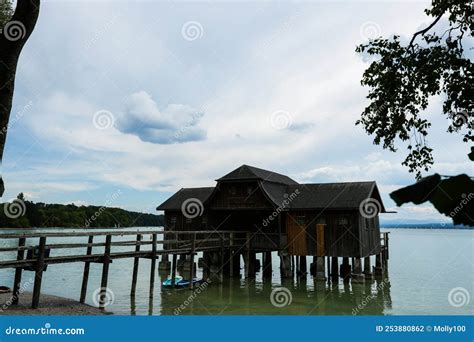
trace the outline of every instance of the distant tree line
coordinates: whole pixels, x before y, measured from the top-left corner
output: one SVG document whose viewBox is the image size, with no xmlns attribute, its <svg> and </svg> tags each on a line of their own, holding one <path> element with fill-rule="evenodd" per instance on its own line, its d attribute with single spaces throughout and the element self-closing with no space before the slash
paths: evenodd
<svg viewBox="0 0 474 342">
<path fill-rule="evenodd" d="M 101 227 L 106 228 L 117 227 L 152 226 L 160 226 L 164 225 L 164 215 L 147 214 L 129 211 L 123 209 L 97 206 L 78 206 L 74 204 L 62 205 L 64 204 L 57 204 L 35 203 L 31 201 L 25 200 L 23 194 L 19 194 L 17 198 L 11 202 L 0 204 L 0 228 L 27 228 L 34 227 L 38 228 L 47 227 Z"/>
</svg>

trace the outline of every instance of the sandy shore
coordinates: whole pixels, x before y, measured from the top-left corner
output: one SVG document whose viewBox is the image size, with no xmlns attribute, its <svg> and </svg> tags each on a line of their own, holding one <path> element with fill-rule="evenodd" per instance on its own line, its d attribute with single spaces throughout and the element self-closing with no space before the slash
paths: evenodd
<svg viewBox="0 0 474 342">
<path fill-rule="evenodd" d="M 0 316 L 5 315 L 107 315 L 112 313 L 110 312 L 104 311 L 86 304 L 82 304 L 77 301 L 56 296 L 41 294 L 39 309 L 31 309 L 32 294 L 28 292 L 25 292 L 20 295 L 20 300 L 18 305 L 12 305 L 8 306 L 7 303 L 11 300 L 12 294 L 8 293 L 0 294 Z"/>
</svg>

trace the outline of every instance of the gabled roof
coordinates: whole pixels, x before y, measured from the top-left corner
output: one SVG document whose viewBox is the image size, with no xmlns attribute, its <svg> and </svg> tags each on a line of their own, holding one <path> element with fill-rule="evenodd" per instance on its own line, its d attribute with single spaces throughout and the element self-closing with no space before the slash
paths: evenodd
<svg viewBox="0 0 474 342">
<path fill-rule="evenodd" d="M 215 187 L 203 187 L 201 188 L 183 188 L 181 189 L 157 207 L 157 210 L 180 210 L 182 205 L 186 200 L 191 198 L 195 198 L 204 203 L 211 194 Z"/>
<path fill-rule="evenodd" d="M 234 170 L 226 175 L 216 180 L 217 181 L 241 180 L 254 179 L 271 182 L 289 185 L 290 184 L 298 184 L 297 182 L 287 176 L 281 174 L 266 170 L 247 165 L 243 165 L 238 168 Z"/>
<path fill-rule="evenodd" d="M 358 209 L 362 202 L 369 198 L 374 198 L 380 205 L 380 212 L 386 212 L 375 182 L 369 182 L 324 183 L 287 185 L 286 187 L 279 187 L 275 185 L 262 184 L 262 187 L 267 194 L 274 202 L 277 206 L 281 206 L 292 209 Z M 285 199 L 290 204 L 284 204 Z"/>
<path fill-rule="evenodd" d="M 379 210 L 377 211 L 382 213 L 386 212 L 375 181 L 361 182 L 327 183 L 299 184 L 287 176 L 246 165 L 243 165 L 223 177 L 217 179 L 218 182 L 222 181 L 243 180 L 257 180 L 263 192 L 274 206 L 283 208 L 296 210 L 301 209 L 358 209 L 364 201 L 370 198 L 375 199 Z M 204 206 L 216 187 L 205 187 L 203 188 L 184 188 L 180 190 L 159 206 L 158 205 L 157 210 L 180 210 L 182 205 L 187 199 L 195 198 L 202 202 Z"/>
</svg>

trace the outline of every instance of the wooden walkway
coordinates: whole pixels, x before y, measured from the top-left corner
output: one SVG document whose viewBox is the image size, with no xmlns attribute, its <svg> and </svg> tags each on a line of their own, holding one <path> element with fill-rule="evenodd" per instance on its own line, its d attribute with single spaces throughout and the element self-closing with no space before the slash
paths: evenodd
<svg viewBox="0 0 474 342">
<path fill-rule="evenodd" d="M 170 232 L 151 230 L 123 230 L 125 231 L 101 232 L 65 232 L 41 233 L 0 234 L 0 240 L 10 239 L 19 241 L 16 247 L 0 247 L 0 256 L 6 252 L 16 252 L 16 257 L 10 260 L 0 257 L 0 268 L 14 268 L 15 272 L 12 299 L 12 305 L 18 304 L 23 270 L 35 272 L 32 302 L 32 308 L 37 308 L 39 304 L 43 274 L 48 265 L 80 262 L 84 264 L 83 277 L 79 302 L 84 303 L 86 298 L 89 273 L 91 263 L 102 263 L 101 289 L 99 307 L 103 308 L 106 294 L 109 270 L 109 264 L 115 259 L 134 258 L 131 295 L 135 294 L 139 262 L 141 258 L 151 259 L 150 282 L 150 292 L 154 288 L 156 261 L 160 255 L 173 255 L 172 276 L 173 280 L 176 273 L 176 255 L 189 255 L 191 268 L 189 279 L 194 279 L 194 257 L 199 252 L 220 251 L 221 253 L 242 248 L 246 242 L 245 233 L 242 239 L 242 232 L 226 231 L 192 231 Z M 70 238 L 79 239 L 88 238 L 87 243 L 83 242 L 47 244 L 48 238 Z M 62 249 L 86 249 L 81 253 L 64 256 L 54 256 L 54 252 Z M 135 247 L 133 251 L 113 251 L 113 249 L 120 246 Z M 118 237 L 135 237 L 131 240 L 112 241 Z M 93 248 L 103 247 L 103 253 L 93 253 Z M 30 244 L 32 239 L 38 240 L 38 244 L 26 245 L 27 238 Z M 99 238 L 106 240 L 103 242 L 93 242 Z M 151 246 L 146 250 L 142 250 L 142 246 Z M 143 238 L 149 236 L 148 242 Z M 163 236 L 159 241 L 158 236 Z"/>
</svg>

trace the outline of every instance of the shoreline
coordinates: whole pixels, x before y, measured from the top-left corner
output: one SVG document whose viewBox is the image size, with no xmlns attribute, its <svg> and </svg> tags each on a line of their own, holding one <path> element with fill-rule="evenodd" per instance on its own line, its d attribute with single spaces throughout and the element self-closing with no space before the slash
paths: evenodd
<svg viewBox="0 0 474 342">
<path fill-rule="evenodd" d="M 18 305 L 9 305 L 5 304 L 12 298 L 12 292 L 0 294 L 0 316 L 26 316 L 41 315 L 48 316 L 52 315 L 73 316 L 94 316 L 111 315 L 114 313 L 105 311 L 87 304 L 82 304 L 75 300 L 52 295 L 41 294 L 39 309 L 31 309 L 32 292 L 25 292 L 21 293 Z"/>
</svg>

